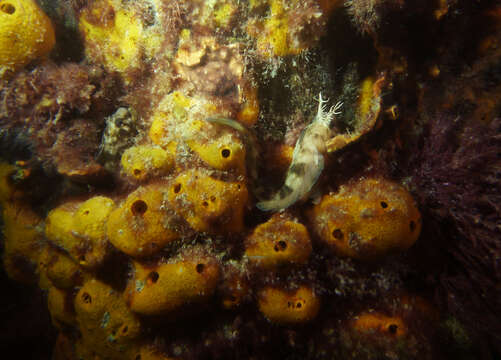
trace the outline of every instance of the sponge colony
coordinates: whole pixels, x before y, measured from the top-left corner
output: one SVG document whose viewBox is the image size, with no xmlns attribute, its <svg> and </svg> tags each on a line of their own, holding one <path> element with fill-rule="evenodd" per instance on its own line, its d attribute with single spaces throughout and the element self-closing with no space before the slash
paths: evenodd
<svg viewBox="0 0 501 360">
<path fill-rule="evenodd" d="M 15 71 L 23 67 L 33 60 L 47 55 L 52 49 L 55 43 L 55 36 L 53 27 L 50 20 L 33 0 L 10 0 L 6 1 L 0 1 L 0 78 L 6 70 Z"/>
<path fill-rule="evenodd" d="M 318 313 L 320 306 L 320 300 L 311 287 L 302 285 L 295 291 L 287 291 L 282 289 L 269 286 L 261 290 L 259 294 L 259 308 L 262 314 L 269 320 L 274 323 L 281 324 L 298 324 L 305 323 L 314 319 Z"/>
<path fill-rule="evenodd" d="M 391 252 L 406 250 L 417 240 L 421 227 L 421 217 L 412 197 L 408 191 L 399 184 L 380 178 L 368 178 L 341 187 L 339 193 L 325 195 L 319 204 L 314 207 L 309 213 L 312 229 L 316 232 L 320 239 L 342 256 L 359 259 L 379 257 Z"/>
<path fill-rule="evenodd" d="M 92 279 L 84 283 L 76 295 L 74 302 L 75 313 L 81 336 L 76 345 L 76 358 L 95 359 L 120 359 L 129 358 L 126 354 L 130 351 L 134 351 L 138 345 L 138 341 L 142 333 L 141 323 L 138 317 L 128 309 L 122 294 L 103 282 Z"/>
<path fill-rule="evenodd" d="M 246 248 L 245 253 L 251 262 L 262 268 L 271 269 L 281 265 L 294 264 L 305 264 L 308 260 L 312 249 L 310 239 L 306 227 L 299 223 L 283 217 L 279 215 L 275 215 L 267 222 L 258 226 L 248 238 L 246 242 Z"/>
<path fill-rule="evenodd" d="M 97 196 L 80 203 L 66 203 L 52 210 L 48 215 L 46 219 L 46 223 L 45 232 L 47 239 L 55 245 L 63 249 L 78 263 L 82 266 L 88 268 L 94 268 L 102 264 L 108 253 L 108 248 L 105 233 L 105 228 L 106 222 L 114 206 L 114 202 L 109 198 L 101 196 Z"/>
<path fill-rule="evenodd" d="M 172 263 L 163 264 L 153 267 L 147 267 L 134 262 L 135 276 L 129 287 L 128 293 L 131 310 L 144 315 L 157 315 L 169 313 L 178 310 L 187 304 L 204 302 L 208 300 L 214 292 L 219 279 L 220 273 L 218 262 L 213 258 L 206 255 L 189 256 L 183 260 Z"/>
<path fill-rule="evenodd" d="M 107 225 L 107 235 L 110 242 L 119 250 L 133 257 L 143 257 L 152 255 L 160 250 L 166 245 L 172 241 L 176 240 L 179 236 L 174 227 L 173 221 L 174 215 L 165 210 L 167 205 L 164 200 L 164 193 L 162 186 L 157 184 L 153 184 L 140 188 L 130 194 L 124 202 L 116 209 L 111 213 Z"/>
<path fill-rule="evenodd" d="M 243 182 L 226 182 L 212 178 L 201 171 L 194 170 L 181 173 L 175 180 L 169 192 L 169 200 L 175 206 L 176 212 L 183 216 L 193 229 L 197 231 L 212 233 L 222 233 L 237 232 L 243 230 L 243 219 L 244 211 L 248 198 L 247 188 Z"/>
<path fill-rule="evenodd" d="M 154 175 L 162 175 L 169 171 L 174 165 L 174 156 L 168 152 L 159 147 L 143 145 L 131 147 L 124 152 L 121 159 L 122 168 L 127 176 L 137 181 L 142 181 Z"/>
</svg>

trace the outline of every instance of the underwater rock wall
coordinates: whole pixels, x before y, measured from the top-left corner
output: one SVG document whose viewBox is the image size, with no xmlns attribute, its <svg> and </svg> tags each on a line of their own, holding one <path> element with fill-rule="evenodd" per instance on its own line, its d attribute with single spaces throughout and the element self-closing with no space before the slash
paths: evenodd
<svg viewBox="0 0 501 360">
<path fill-rule="evenodd" d="M 0 193 L 3 271 L 11 280 L 41 291 L 55 334 L 51 352 L 52 359 L 394 359 L 492 358 L 499 350 L 501 301 L 499 297 L 501 243 L 500 220 L 501 8 L 494 1 L 314 0 L 225 0 L 59 1 L 0 0 Z"/>
</svg>

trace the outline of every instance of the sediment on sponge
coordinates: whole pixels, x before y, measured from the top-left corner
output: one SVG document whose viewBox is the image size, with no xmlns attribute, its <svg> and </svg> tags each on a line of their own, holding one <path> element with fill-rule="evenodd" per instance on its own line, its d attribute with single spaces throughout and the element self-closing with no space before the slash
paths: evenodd
<svg viewBox="0 0 501 360">
<path fill-rule="evenodd" d="M 127 307 L 122 293 L 114 289 L 105 283 L 95 279 L 88 279 L 74 297 L 75 316 L 81 335 L 75 345 L 75 351 L 78 357 L 87 358 L 97 356 L 112 359 L 123 358 L 130 351 L 135 351 L 140 344 L 139 340 L 142 336 L 142 325 L 140 319 Z"/>
<path fill-rule="evenodd" d="M 165 174 L 173 168 L 174 164 L 174 155 L 167 151 L 166 151 L 159 147 L 144 145 L 129 147 L 123 152 L 121 160 L 122 168 L 127 177 L 133 180 L 140 182 L 148 179 L 154 176 L 160 176 Z"/>
<path fill-rule="evenodd" d="M 340 354 L 349 354 L 350 358 L 361 359 L 371 359 L 372 355 L 392 352 L 398 359 L 413 359 L 418 357 L 422 359 L 433 359 L 435 355 L 432 350 L 430 342 L 423 336 L 425 332 L 434 333 L 433 329 L 438 320 L 437 312 L 425 299 L 405 293 L 396 296 L 392 295 L 385 299 L 381 299 L 372 305 L 371 309 L 362 309 L 346 315 L 340 334 L 334 337 L 333 343 L 338 342 L 334 351 Z"/>
<path fill-rule="evenodd" d="M 297 1 L 270 0 L 262 2 L 250 2 L 249 6 L 251 13 L 255 12 L 258 14 L 264 7 L 270 14 L 263 19 L 258 16 L 247 27 L 247 31 L 249 35 L 256 38 L 256 47 L 259 54 L 264 58 L 283 57 L 289 55 L 296 55 L 300 53 L 304 50 L 313 46 L 319 39 L 324 29 L 325 24 L 323 14 L 320 7 L 316 2 L 308 0 L 303 2 Z"/>
</svg>

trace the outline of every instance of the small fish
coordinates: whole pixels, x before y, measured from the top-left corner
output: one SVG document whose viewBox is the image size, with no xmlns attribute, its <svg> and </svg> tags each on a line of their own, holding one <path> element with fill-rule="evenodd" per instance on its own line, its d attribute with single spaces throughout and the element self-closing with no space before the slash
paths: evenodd
<svg viewBox="0 0 501 360">
<path fill-rule="evenodd" d="M 256 207 L 263 211 L 276 211 L 284 209 L 292 205 L 299 200 L 304 199 L 310 192 L 317 181 L 324 167 L 324 156 L 326 153 L 326 142 L 332 137 L 332 132 L 330 124 L 335 115 L 340 114 L 341 102 L 339 102 L 327 111 L 325 104 L 328 101 L 323 99 L 320 92 L 319 98 L 319 102 L 317 114 L 313 120 L 302 132 L 295 146 L 292 161 L 288 169 L 284 185 L 272 199 L 256 203 Z"/>
</svg>

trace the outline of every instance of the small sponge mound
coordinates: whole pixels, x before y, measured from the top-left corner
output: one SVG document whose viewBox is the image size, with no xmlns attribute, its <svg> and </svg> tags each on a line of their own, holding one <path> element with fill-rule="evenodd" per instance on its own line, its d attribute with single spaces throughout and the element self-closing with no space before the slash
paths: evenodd
<svg viewBox="0 0 501 360">
<path fill-rule="evenodd" d="M 144 315 L 157 315 L 169 313 L 179 309 L 188 304 L 198 303 L 206 301 L 213 295 L 220 276 L 219 264 L 215 258 L 207 255 L 194 253 L 183 257 L 183 259 L 172 263 L 162 264 L 153 267 L 134 262 L 135 272 L 134 279 L 130 282 L 127 292 L 131 310 Z"/>
<path fill-rule="evenodd" d="M 398 338 L 404 336 L 407 332 L 407 328 L 402 318 L 398 316 L 388 316 L 379 312 L 365 312 L 356 316 L 352 324 L 353 329 L 362 333 L 378 333 L 389 337 Z"/>
<path fill-rule="evenodd" d="M 55 36 L 53 27 L 50 20 L 39 7 L 34 0 L 5 0 L 0 2 L 0 77 L 7 71 L 15 71 L 20 69 L 32 61 L 48 54 L 52 49 L 55 43 Z"/>
<path fill-rule="evenodd" d="M 114 206 L 113 200 L 102 196 L 96 196 L 82 203 L 70 203 L 64 204 L 53 210 L 47 215 L 45 233 L 47 238 L 53 243 L 63 249 L 78 263 L 82 266 L 88 268 L 95 268 L 103 263 L 108 253 L 108 247 L 105 235 L 105 227 L 108 217 L 112 211 Z"/>
<path fill-rule="evenodd" d="M 244 211 L 248 198 L 248 192 L 244 183 L 240 182 L 226 182 L 212 178 L 201 171 L 195 170 L 190 170 L 182 173 L 175 179 L 169 191 L 169 201 L 175 206 L 175 210 L 189 223 L 191 227 L 197 231 L 222 234 L 222 233 L 237 232 L 243 230 L 243 219 Z"/>
<path fill-rule="evenodd" d="M 142 257 L 149 256 L 159 251 L 166 245 L 179 237 L 177 230 L 176 232 L 175 216 L 168 211 L 168 205 L 164 199 L 165 192 L 162 184 L 151 184 L 147 186 L 142 187 L 131 193 L 123 203 L 111 213 L 107 225 L 107 235 L 110 242 L 119 250 L 133 257 Z"/>
<path fill-rule="evenodd" d="M 324 196 L 319 204 L 308 213 L 313 229 L 322 241 L 326 243 L 340 255 L 358 259 L 376 258 L 392 252 L 405 250 L 412 246 L 419 236 L 421 227 L 421 216 L 410 193 L 402 185 L 380 178 L 365 178 L 356 182 L 342 186 L 337 194 L 329 194 Z"/>
<path fill-rule="evenodd" d="M 271 269 L 281 265 L 294 264 L 303 264 L 308 261 L 312 248 L 308 232 L 305 226 L 297 222 L 285 217 L 280 214 L 276 214 L 267 222 L 256 227 L 253 233 L 247 238 L 245 254 L 249 258 L 251 262 L 262 268 Z"/>
<path fill-rule="evenodd" d="M 132 350 L 137 346 L 142 329 L 139 318 L 129 310 L 123 298 L 123 294 L 116 291 L 106 284 L 95 279 L 91 279 L 85 283 L 78 292 L 74 301 L 77 322 L 82 336 L 76 346 L 77 358 L 92 359 L 123 359 L 126 352 Z"/>
<path fill-rule="evenodd" d="M 320 301 L 313 289 L 305 285 L 301 285 L 297 290 L 292 292 L 270 286 L 266 287 L 259 292 L 259 308 L 262 314 L 269 320 L 274 323 L 281 324 L 296 324 L 305 323 L 314 319 L 317 315 L 320 308 Z"/>
<path fill-rule="evenodd" d="M 388 297 L 378 304 L 372 303 L 365 309 L 353 315 L 349 315 L 348 319 L 342 324 L 345 340 L 340 345 L 345 352 L 352 354 L 354 358 L 366 358 L 367 353 L 380 354 L 393 352 L 398 359 L 432 358 L 429 354 L 430 350 L 429 340 L 436 330 L 440 315 L 438 311 L 427 301 L 423 298 L 408 294 Z"/>
<path fill-rule="evenodd" d="M 134 146 L 126 150 L 123 154 L 121 160 L 122 167 L 125 173 L 128 177 L 137 181 L 143 181 L 153 176 L 158 176 L 166 174 L 174 165 L 174 156 L 168 152 L 159 147 L 144 145 Z"/>
<path fill-rule="evenodd" d="M 244 174 L 246 165 L 245 161 L 246 157 L 245 147 L 241 140 L 230 132 L 223 132 L 213 139 L 200 141 L 200 139 L 191 140 L 187 141 L 189 146 L 205 163 L 214 168 L 220 170 L 228 170 L 233 169 L 237 170 L 239 174 Z"/>
</svg>

